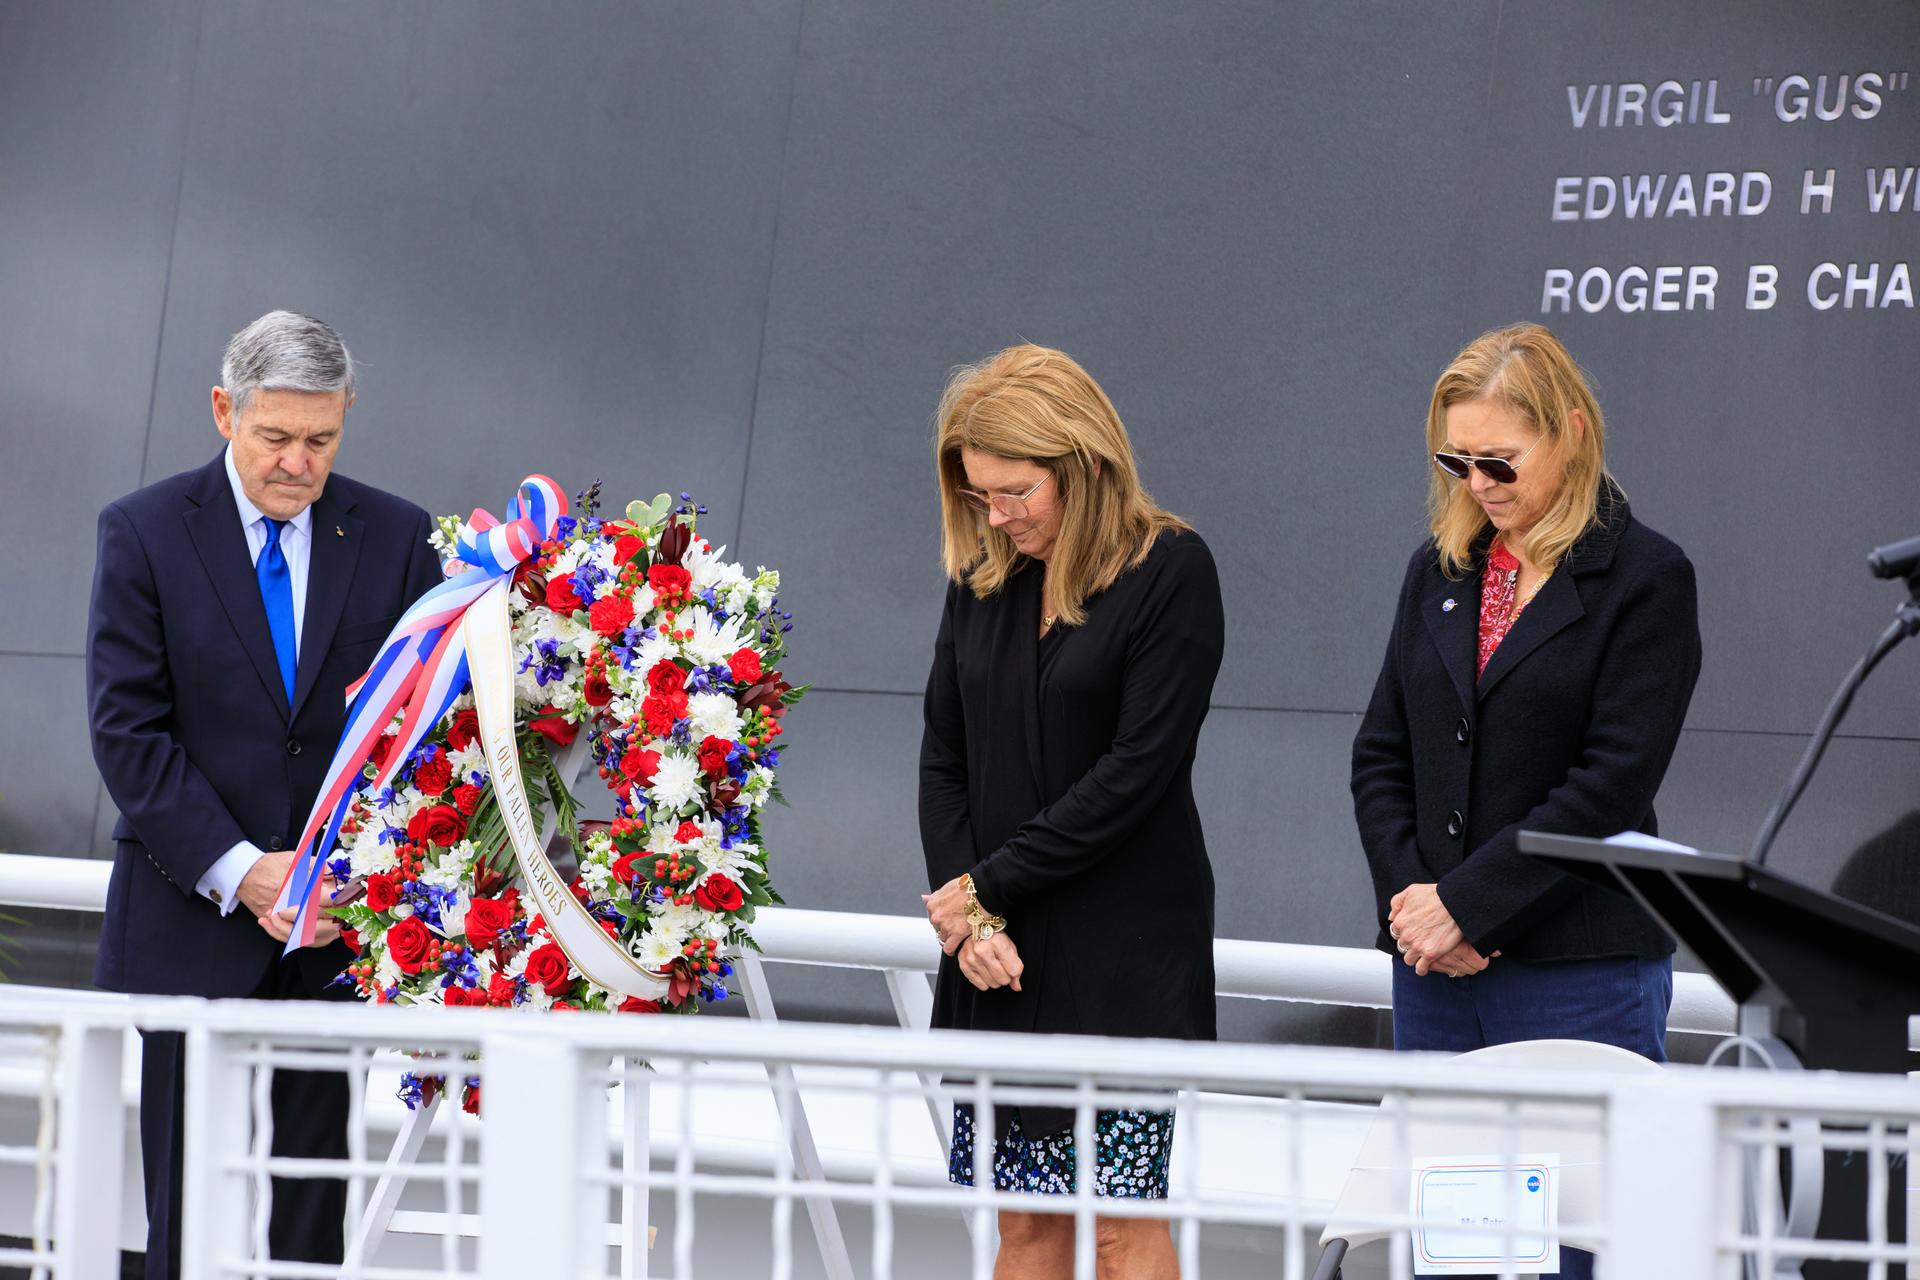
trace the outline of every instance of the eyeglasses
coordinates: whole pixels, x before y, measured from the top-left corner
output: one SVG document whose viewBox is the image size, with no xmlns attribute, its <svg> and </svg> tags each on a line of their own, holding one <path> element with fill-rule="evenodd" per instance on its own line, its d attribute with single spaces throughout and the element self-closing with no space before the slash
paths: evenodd
<svg viewBox="0 0 1920 1280">
<path fill-rule="evenodd" d="M 1513 484 L 1516 480 L 1519 466 L 1546 437 L 1542 436 L 1519 457 L 1510 462 L 1505 459 L 1436 451 L 1432 456 L 1437 467 L 1453 478 L 1463 480 L 1467 478 L 1471 469 L 1476 468 L 1499 484 Z"/>
<path fill-rule="evenodd" d="M 983 511 L 996 510 L 1008 518 L 1016 520 L 1025 518 L 1029 513 L 1027 501 L 1052 478 L 1050 472 L 1028 490 L 1020 494 L 997 494 L 989 495 L 978 490 L 960 486 L 956 492 L 978 510 Z"/>
</svg>

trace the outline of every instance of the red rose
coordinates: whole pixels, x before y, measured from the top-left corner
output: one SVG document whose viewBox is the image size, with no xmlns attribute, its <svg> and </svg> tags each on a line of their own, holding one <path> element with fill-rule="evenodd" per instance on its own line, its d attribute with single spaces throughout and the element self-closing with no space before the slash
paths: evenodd
<svg viewBox="0 0 1920 1280">
<path fill-rule="evenodd" d="M 691 586 L 691 573 L 679 564 L 656 563 L 648 571 L 648 581 L 656 593 L 664 597 L 673 597 L 684 595 Z"/>
<path fill-rule="evenodd" d="M 615 540 L 614 558 L 616 566 L 622 567 L 645 550 L 645 543 L 640 537 L 626 533 Z"/>
<path fill-rule="evenodd" d="M 443 1004 L 448 1007 L 459 1007 L 477 1003 L 484 1003 L 484 996 L 480 996 L 477 1002 L 471 997 L 480 993 L 472 993 L 457 984 L 452 984 L 443 989 Z"/>
<path fill-rule="evenodd" d="M 723 874 L 713 873 L 695 890 L 694 897 L 696 903 L 706 910 L 725 913 L 738 911 L 744 903 L 744 895 L 739 885 Z"/>
<path fill-rule="evenodd" d="M 661 1013 L 661 1006 L 658 1001 L 629 996 L 617 1008 L 617 1012 L 626 1013 Z"/>
<path fill-rule="evenodd" d="M 548 943 L 535 950 L 529 957 L 524 972 L 528 984 L 543 986 L 550 996 L 558 997 L 567 993 L 573 984 L 568 974 L 568 962 L 565 954 L 557 944 Z"/>
<path fill-rule="evenodd" d="M 375 739 L 369 751 L 369 760 L 377 767 L 384 767 L 390 755 L 395 742 L 395 735 L 387 734 Z"/>
<path fill-rule="evenodd" d="M 467 1114 L 478 1116 L 481 1110 L 481 1103 L 482 1087 L 478 1082 L 467 1087 L 462 1103 L 462 1111 Z"/>
<path fill-rule="evenodd" d="M 409 916 L 394 924 L 386 933 L 386 943 L 389 954 L 402 972 L 411 975 L 419 973 L 426 963 L 431 937 L 427 929 L 416 916 Z"/>
<path fill-rule="evenodd" d="M 479 737 L 479 727 L 477 713 L 473 708 L 467 708 L 455 713 L 448 730 L 448 743 L 453 750 L 464 750 Z"/>
<path fill-rule="evenodd" d="M 482 788 L 468 784 L 463 784 L 453 789 L 453 802 L 461 814 L 470 816 L 474 812 L 485 793 Z"/>
<path fill-rule="evenodd" d="M 392 873 L 382 872 L 368 876 L 366 882 L 366 906 L 377 912 L 385 912 L 392 909 L 398 899 L 398 886 Z"/>
<path fill-rule="evenodd" d="M 741 685 L 750 685 L 760 678 L 762 671 L 760 655 L 752 648 L 742 648 L 734 653 L 728 660 L 729 669 L 734 680 Z"/>
<path fill-rule="evenodd" d="M 453 845 L 465 835 L 466 819 L 453 805 L 436 804 L 417 811 L 408 824 L 408 839 L 417 844 L 434 844 L 444 847 Z"/>
<path fill-rule="evenodd" d="M 631 747 L 621 756 L 620 771 L 630 781 L 642 787 L 650 786 L 660 762 L 660 753 L 650 750 L 638 750 Z"/>
<path fill-rule="evenodd" d="M 545 600 L 546 605 L 550 610 L 564 614 L 571 614 L 582 608 L 583 602 L 575 589 L 572 577 L 557 577 L 549 580 L 546 587 Z"/>
<path fill-rule="evenodd" d="M 343 925 L 340 931 L 340 938 L 356 956 L 360 954 L 362 947 L 361 937 L 358 931 L 350 927 Z"/>
<path fill-rule="evenodd" d="M 512 922 L 513 908 L 512 903 L 486 898 L 474 898 L 469 903 L 465 919 L 464 930 L 468 945 L 477 950 L 484 950 L 495 945 L 501 932 L 509 928 Z"/>
<path fill-rule="evenodd" d="M 429 796 L 438 796 L 446 790 L 451 781 L 452 767 L 445 753 L 441 752 L 417 765 L 413 777 L 414 785 L 423 793 Z"/>
<path fill-rule="evenodd" d="M 611 867 L 611 874 L 616 881 L 623 885 L 631 885 L 636 877 L 635 866 L 651 855 L 640 852 L 623 854 L 614 861 Z"/>
<path fill-rule="evenodd" d="M 700 826 L 690 820 L 683 820 L 676 831 L 674 839 L 682 843 L 693 843 L 704 839 L 704 833 Z"/>
<path fill-rule="evenodd" d="M 660 698 L 670 700 L 684 692 L 687 672 L 672 660 L 660 660 L 648 671 L 647 678 L 649 693 Z"/>
<path fill-rule="evenodd" d="M 584 682 L 583 695 L 589 706 L 602 707 L 609 703 L 613 695 L 610 685 L 603 671 L 595 670 L 588 673 Z"/>
<path fill-rule="evenodd" d="M 577 736 L 580 727 L 577 723 L 569 721 L 554 707 L 548 706 L 541 709 L 529 723 L 528 728 L 548 739 L 557 746 L 564 747 L 571 744 Z"/>
<path fill-rule="evenodd" d="M 698 761 L 700 769 L 710 776 L 719 776 L 727 773 L 728 757 L 733 744 L 728 741 L 710 735 L 704 738 L 698 749 Z"/>
<path fill-rule="evenodd" d="M 595 632 L 603 636 L 611 637 L 623 632 L 634 619 L 634 610 L 632 602 L 623 596 L 612 594 L 596 600 L 589 610 L 590 624 Z"/>
</svg>

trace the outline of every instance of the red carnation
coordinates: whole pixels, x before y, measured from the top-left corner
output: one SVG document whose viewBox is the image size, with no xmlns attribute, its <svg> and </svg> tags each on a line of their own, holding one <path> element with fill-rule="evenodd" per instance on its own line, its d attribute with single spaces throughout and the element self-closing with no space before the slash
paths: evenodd
<svg viewBox="0 0 1920 1280">
<path fill-rule="evenodd" d="M 583 696 L 589 705 L 595 707 L 603 707 L 611 701 L 613 695 L 610 684 L 603 671 L 597 669 L 589 672 L 584 681 Z"/>
<path fill-rule="evenodd" d="M 727 773 L 729 755 L 733 744 L 726 740 L 709 735 L 704 738 L 698 749 L 698 763 L 702 771 L 710 776 L 720 776 Z"/>
<path fill-rule="evenodd" d="M 547 583 L 545 597 L 546 606 L 553 611 L 564 614 L 572 614 L 583 607 L 583 603 L 574 586 L 572 578 L 563 576 L 550 579 Z"/>
<path fill-rule="evenodd" d="M 630 781 L 642 787 L 650 786 L 661 759 L 657 751 L 630 748 L 621 756 L 620 771 Z"/>
<path fill-rule="evenodd" d="M 541 709 L 529 722 L 528 728 L 544 737 L 557 746 L 565 747 L 574 741 L 579 731 L 579 724 L 570 721 L 556 708 L 550 705 Z"/>
<path fill-rule="evenodd" d="M 437 804 L 418 810 L 408 824 L 408 839 L 417 844 L 434 844 L 444 847 L 453 845 L 465 835 L 466 819 L 453 805 Z"/>
<path fill-rule="evenodd" d="M 511 1005 L 516 985 L 512 978 L 504 974 L 496 973 L 490 979 L 487 991 L 487 1003 L 497 1006 Z"/>
<path fill-rule="evenodd" d="M 595 601 L 589 611 L 590 624 L 595 632 L 603 636 L 612 637 L 624 631 L 635 618 L 632 601 L 618 594 L 610 594 Z"/>
<path fill-rule="evenodd" d="M 513 906 L 511 902 L 485 898 L 475 898 L 470 901 L 465 919 L 464 931 L 468 944 L 476 950 L 484 950 L 495 945 L 501 932 L 509 928 L 512 922 Z"/>
<path fill-rule="evenodd" d="M 681 565 L 656 563 L 648 571 L 648 582 L 658 595 L 669 598 L 681 597 L 688 593 L 691 583 L 691 573 Z"/>
<path fill-rule="evenodd" d="M 743 647 L 732 655 L 728 661 L 729 669 L 735 682 L 744 685 L 750 685 L 759 680 L 762 673 L 761 657 L 756 650 Z"/>
<path fill-rule="evenodd" d="M 479 724 L 476 710 L 466 707 L 454 715 L 448 730 L 448 743 L 453 750 L 465 750 L 479 737 Z"/>
<path fill-rule="evenodd" d="M 428 930 L 416 916 L 409 916 L 394 924 L 386 933 L 386 943 L 389 954 L 404 974 L 417 975 L 425 965 L 432 938 Z"/>
<path fill-rule="evenodd" d="M 474 812 L 485 793 L 482 788 L 468 784 L 463 784 L 453 789 L 453 802 L 461 814 L 470 816 Z"/>
<path fill-rule="evenodd" d="M 548 943 L 535 950 L 528 959 L 524 972 L 528 983 L 544 987 L 550 996 L 559 997 L 564 995 L 571 989 L 572 981 L 568 975 L 568 962 L 564 951 L 556 944 Z"/>
<path fill-rule="evenodd" d="M 365 883 L 366 893 L 366 905 L 375 912 L 385 912 L 391 910 L 398 900 L 399 895 L 397 881 L 391 872 L 380 872 L 368 876 Z"/>
<path fill-rule="evenodd" d="M 661 1013 L 661 1006 L 658 1001 L 629 996 L 617 1008 L 617 1012 L 626 1013 Z"/>
<path fill-rule="evenodd" d="M 677 829 L 674 837 L 677 842 L 684 843 L 698 842 L 704 838 L 704 833 L 699 825 L 690 820 L 683 820 Z"/>
<path fill-rule="evenodd" d="M 623 885 L 631 885 L 637 876 L 636 865 L 649 856 L 643 852 L 623 854 L 612 863 L 611 874 L 616 881 Z"/>
<path fill-rule="evenodd" d="M 645 542 L 639 537 L 629 533 L 616 538 L 614 546 L 614 558 L 616 566 L 624 567 L 627 563 L 645 551 Z"/>
<path fill-rule="evenodd" d="M 723 874 L 716 872 L 708 877 L 695 891 L 694 896 L 696 903 L 706 910 L 725 913 L 738 911 L 744 903 L 744 895 L 739 885 Z"/>
<path fill-rule="evenodd" d="M 480 1114 L 481 1106 L 482 1086 L 478 1082 L 468 1087 L 462 1100 L 462 1109 L 464 1113 L 477 1116 Z"/>
<path fill-rule="evenodd" d="M 358 931 L 349 926 L 342 925 L 340 932 L 340 938 L 356 956 L 360 954 L 362 947 L 361 937 Z"/>
<path fill-rule="evenodd" d="M 438 796 L 446 790 L 451 781 L 452 767 L 445 753 L 441 752 L 415 766 L 413 778 L 414 785 L 425 795 Z"/>
<path fill-rule="evenodd" d="M 674 723 L 685 715 L 687 710 L 687 697 L 683 694 L 675 698 L 652 696 L 645 698 L 642 703 L 642 719 L 647 733 L 654 737 L 668 737 L 672 732 Z"/>
</svg>

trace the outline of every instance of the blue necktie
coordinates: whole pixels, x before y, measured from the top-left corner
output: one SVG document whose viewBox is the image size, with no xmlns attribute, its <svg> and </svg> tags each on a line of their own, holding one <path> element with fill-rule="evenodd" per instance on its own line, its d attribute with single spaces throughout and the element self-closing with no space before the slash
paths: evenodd
<svg viewBox="0 0 1920 1280">
<path fill-rule="evenodd" d="M 285 522 L 263 517 L 268 531 L 267 542 L 256 562 L 256 576 L 264 605 L 289 706 L 292 705 L 296 679 L 296 642 L 290 568 L 280 545 L 280 534 Z"/>
</svg>

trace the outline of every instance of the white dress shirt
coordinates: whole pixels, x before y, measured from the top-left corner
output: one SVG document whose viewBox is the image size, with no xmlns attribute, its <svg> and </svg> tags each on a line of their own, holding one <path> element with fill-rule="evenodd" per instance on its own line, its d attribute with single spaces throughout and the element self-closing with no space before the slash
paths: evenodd
<svg viewBox="0 0 1920 1280">
<path fill-rule="evenodd" d="M 281 526 L 279 543 L 289 569 L 291 589 L 296 659 L 297 665 L 304 614 L 310 556 L 312 515 L 310 506 Z M 196 883 L 196 892 L 216 903 L 224 916 L 238 904 L 238 889 L 249 870 L 265 853 L 250 841 L 241 841 L 221 856 Z M 250 561 L 256 564 L 266 545 L 268 533 L 267 518 L 246 495 L 229 446 L 225 454 L 225 467 L 248 545 Z"/>
</svg>

